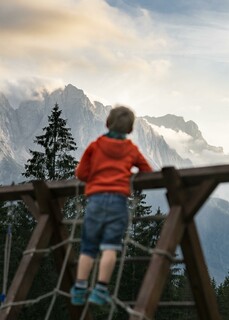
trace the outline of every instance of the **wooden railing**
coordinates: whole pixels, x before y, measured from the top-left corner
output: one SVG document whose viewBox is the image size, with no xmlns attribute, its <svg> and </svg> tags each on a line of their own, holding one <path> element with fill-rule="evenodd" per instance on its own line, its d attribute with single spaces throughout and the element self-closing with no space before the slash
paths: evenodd
<svg viewBox="0 0 229 320">
<path fill-rule="evenodd" d="M 177 170 L 173 167 L 167 167 L 158 172 L 138 174 L 133 181 L 133 189 L 151 189 L 166 188 L 168 201 L 170 209 L 163 226 L 161 234 L 154 253 L 151 258 L 148 269 L 143 280 L 134 308 L 135 312 L 142 314 L 144 318 L 153 318 L 160 301 L 172 261 L 167 257 L 174 256 L 178 244 L 181 246 L 198 314 L 201 320 L 219 320 L 220 318 L 215 295 L 211 285 L 195 223 L 193 217 L 219 183 L 229 182 L 229 165 L 216 166 L 185 169 Z M 74 178 L 73 180 L 46 181 L 37 181 L 16 185 L 0 187 L 0 201 L 23 200 L 26 205 L 37 221 L 37 224 L 30 238 L 26 251 L 43 249 L 61 242 L 68 238 L 68 232 L 66 226 L 61 223 L 63 217 L 61 211 L 66 200 L 70 196 L 76 195 L 76 190 L 83 194 L 84 184 Z M 0 320 L 16 320 L 21 309 L 21 305 L 16 305 L 17 301 L 25 300 L 41 262 L 42 254 L 31 253 L 23 256 L 7 294 L 4 308 L 0 309 Z M 74 263 L 75 259 L 75 251 L 71 249 L 61 285 L 61 290 L 68 292 L 75 279 Z M 54 252 L 56 264 L 59 271 L 66 252 L 66 246 L 62 246 Z M 80 318 L 82 308 L 71 306 L 69 298 L 67 301 L 70 318 L 75 320 Z M 91 313 L 87 312 L 85 320 L 94 319 Z M 137 320 L 136 315 L 132 314 L 128 319 Z"/>
</svg>

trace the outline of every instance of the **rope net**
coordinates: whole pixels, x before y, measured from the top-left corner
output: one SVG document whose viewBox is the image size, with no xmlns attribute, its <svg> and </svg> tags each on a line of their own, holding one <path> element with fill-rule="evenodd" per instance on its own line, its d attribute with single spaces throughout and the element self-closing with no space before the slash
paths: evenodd
<svg viewBox="0 0 229 320">
<path fill-rule="evenodd" d="M 128 229 L 123 244 L 123 251 L 118 255 L 117 264 L 109 287 L 111 294 L 112 300 L 110 304 L 102 308 L 92 307 L 87 303 L 84 307 L 81 315 L 80 320 L 84 320 L 89 307 L 94 319 L 128 319 L 130 315 L 134 315 L 137 320 L 150 320 L 145 315 L 134 310 L 134 304 L 143 279 L 144 274 L 147 269 L 152 254 L 163 255 L 172 263 L 170 281 L 178 281 L 179 277 L 179 273 L 173 265 L 182 264 L 182 259 L 173 256 L 169 253 L 154 248 L 162 226 L 166 216 L 158 212 L 154 215 L 148 210 L 147 215 L 142 216 L 138 213 L 142 208 L 139 197 L 134 196 L 130 202 L 130 216 Z M 80 197 L 76 193 L 76 207 L 75 214 L 67 219 L 63 219 L 62 223 L 65 224 L 69 231 L 69 236 L 66 240 L 45 249 L 40 249 L 24 250 L 22 255 L 37 254 L 44 254 L 43 266 L 35 278 L 32 289 L 33 294 L 27 300 L 8 303 L 3 303 L 0 307 L 0 312 L 5 308 L 19 305 L 24 307 L 18 319 L 23 319 L 23 314 L 30 314 L 29 319 L 37 319 L 33 312 L 33 306 L 41 304 L 44 306 L 45 313 L 42 319 L 46 320 L 53 319 L 62 319 L 62 315 L 59 315 L 58 308 L 65 309 L 66 319 L 68 319 L 66 307 L 63 301 L 63 297 L 71 299 L 69 292 L 64 292 L 60 288 L 72 246 L 79 256 L 80 233 L 84 211 Z M 54 251 L 63 246 L 65 247 L 65 255 L 62 263 L 61 272 L 57 275 L 52 271 L 54 267 L 54 261 L 52 255 Z M 89 292 L 93 288 L 96 282 L 99 260 L 99 256 L 95 261 L 92 273 L 89 279 L 90 283 Z M 41 278 L 45 282 L 50 282 L 53 286 L 46 292 L 37 296 L 36 284 L 42 287 Z M 170 311 L 166 310 L 162 318 L 160 317 L 160 307 L 155 319 L 169 319 Z M 172 292 L 167 291 L 167 296 L 164 297 L 167 301 L 172 299 Z M 45 274 L 52 275 L 53 279 L 45 279 Z M 190 284 L 186 283 L 186 292 L 191 292 L 188 288 Z M 184 297 L 192 301 L 192 295 Z M 4 279 L 5 287 L 8 279 Z M 152 234 L 152 229 L 154 229 L 155 234 Z M 47 283 L 43 286 L 47 289 Z M 7 264 L 9 264 L 9 259 L 7 259 Z"/>
</svg>

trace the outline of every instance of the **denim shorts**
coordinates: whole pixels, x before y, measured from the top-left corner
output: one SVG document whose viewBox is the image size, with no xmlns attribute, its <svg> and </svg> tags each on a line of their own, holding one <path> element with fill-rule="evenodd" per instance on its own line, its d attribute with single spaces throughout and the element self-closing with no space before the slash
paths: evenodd
<svg viewBox="0 0 229 320">
<path fill-rule="evenodd" d="M 84 219 L 81 248 L 81 253 L 88 255 L 95 258 L 100 250 L 104 250 L 108 249 L 120 251 L 122 250 L 122 239 L 128 226 L 128 201 L 126 196 L 115 193 L 100 193 L 89 196 Z"/>
</svg>

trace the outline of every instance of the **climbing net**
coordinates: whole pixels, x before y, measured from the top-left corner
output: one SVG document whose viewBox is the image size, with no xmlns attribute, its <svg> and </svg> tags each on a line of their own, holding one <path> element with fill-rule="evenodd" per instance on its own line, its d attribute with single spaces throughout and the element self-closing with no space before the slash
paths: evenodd
<svg viewBox="0 0 229 320">
<path fill-rule="evenodd" d="M 32 299 L 8 303 L 2 303 L 0 310 L 9 307 L 22 305 L 29 306 L 40 302 L 45 299 L 50 298 L 50 302 L 45 315 L 44 320 L 49 320 L 55 304 L 57 297 L 60 296 L 71 298 L 70 294 L 61 290 L 61 285 L 72 248 L 75 244 L 80 242 L 80 239 L 75 237 L 77 225 L 82 224 L 82 206 L 79 200 L 76 203 L 76 213 L 74 218 L 72 219 L 63 220 L 62 223 L 69 224 L 71 225 L 69 236 L 66 240 L 45 249 L 39 249 L 25 250 L 22 255 L 35 254 L 43 254 L 47 255 L 50 254 L 62 246 L 66 246 L 65 254 L 59 275 L 55 287 L 51 291 Z M 117 307 L 122 308 L 128 315 L 134 315 L 137 320 L 150 320 L 147 316 L 134 310 L 131 303 L 123 302 L 119 297 L 120 287 L 125 261 L 127 257 L 128 247 L 131 246 L 145 253 L 150 257 L 152 254 L 163 255 L 173 263 L 181 263 L 181 259 L 177 259 L 168 252 L 146 246 L 141 244 L 133 238 L 133 225 L 138 220 L 135 216 L 137 198 L 133 200 L 132 208 L 130 211 L 130 215 L 129 224 L 123 244 L 123 249 L 119 258 L 119 262 L 116 277 L 115 286 L 112 295 L 112 299 L 109 308 L 107 320 L 112 320 Z M 90 288 L 93 288 L 95 284 L 98 268 L 98 263 L 99 259 L 96 259 L 90 280 Z M 89 305 L 87 302 L 81 314 L 80 320 L 85 320 L 88 311 Z M 164 220 L 164 215 L 157 216 L 157 219 Z M 6 291 L 7 280 L 5 278 L 4 287 Z M 79 199 L 78 189 L 76 192 L 76 199 Z M 9 264 L 9 257 L 6 260 L 7 267 Z M 155 216 L 151 216 L 152 220 Z"/>
</svg>

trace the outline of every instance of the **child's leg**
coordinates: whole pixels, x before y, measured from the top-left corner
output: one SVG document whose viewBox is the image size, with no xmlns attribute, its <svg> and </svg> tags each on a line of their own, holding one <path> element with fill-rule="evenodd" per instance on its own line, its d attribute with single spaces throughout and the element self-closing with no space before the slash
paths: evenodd
<svg viewBox="0 0 229 320">
<path fill-rule="evenodd" d="M 99 271 L 97 284 L 96 285 L 89 297 L 89 302 L 92 303 L 99 305 L 103 305 L 111 302 L 111 298 L 108 289 L 107 285 L 109 284 L 115 265 L 116 261 L 116 251 L 111 249 L 107 249 L 102 251 L 102 254 L 99 266 Z"/>
<path fill-rule="evenodd" d="M 88 278 L 91 270 L 93 266 L 94 259 L 91 257 L 87 255 L 83 254 L 80 254 L 78 265 L 76 277 L 76 281 L 70 291 L 71 297 L 71 303 L 74 305 L 84 305 L 86 302 L 87 291 L 88 285 Z"/>
<path fill-rule="evenodd" d="M 104 283 L 108 284 L 112 275 L 116 262 L 116 256 L 117 254 L 115 250 L 108 249 L 102 251 L 102 254 L 99 267 L 98 281 Z"/>
<path fill-rule="evenodd" d="M 77 274 L 76 276 L 77 280 L 88 280 L 89 275 L 91 270 L 93 266 L 94 260 L 93 258 L 87 255 L 83 254 L 81 254 L 79 258 L 78 266 L 77 270 Z"/>
</svg>

